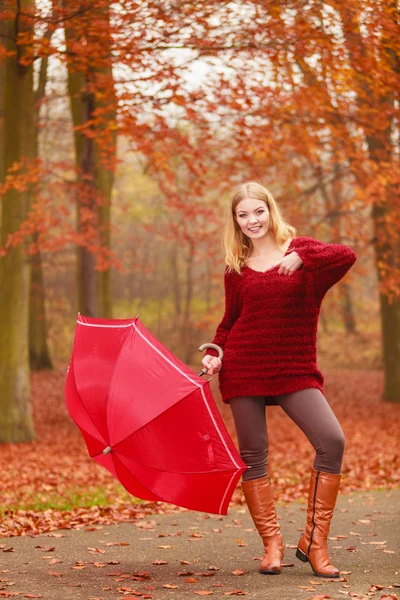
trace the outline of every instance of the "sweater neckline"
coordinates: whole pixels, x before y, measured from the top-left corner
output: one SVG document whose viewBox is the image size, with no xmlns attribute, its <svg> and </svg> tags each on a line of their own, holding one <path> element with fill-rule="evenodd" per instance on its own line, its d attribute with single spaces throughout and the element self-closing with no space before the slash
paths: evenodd
<svg viewBox="0 0 400 600">
<path fill-rule="evenodd" d="M 271 272 L 279 266 L 277 264 L 273 269 L 269 269 L 265 271 L 262 271 L 254 269 L 246 265 L 245 264 L 244 268 L 249 270 L 255 273 L 266 275 Z M 284 255 L 282 256 L 286 256 L 286 255 L 289 251 L 291 248 L 293 243 L 296 238 L 296 235 L 291 241 Z"/>
</svg>

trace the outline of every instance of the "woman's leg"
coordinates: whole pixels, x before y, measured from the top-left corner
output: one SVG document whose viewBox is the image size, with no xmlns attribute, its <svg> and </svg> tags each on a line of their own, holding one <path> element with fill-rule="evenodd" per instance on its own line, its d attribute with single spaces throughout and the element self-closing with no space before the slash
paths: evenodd
<svg viewBox="0 0 400 600">
<path fill-rule="evenodd" d="M 278 522 L 274 503 L 271 482 L 267 474 L 268 441 L 265 410 L 265 396 L 246 396 L 231 399 L 230 404 L 235 423 L 241 457 L 248 467 L 243 475 L 242 488 L 251 516 L 263 542 L 265 553 L 260 565 L 260 573 L 267 574 L 279 574 L 283 557 L 283 541 Z"/>
<path fill-rule="evenodd" d="M 260 478 L 267 474 L 268 439 L 267 433 L 265 407 L 265 396 L 241 396 L 239 397 L 231 398 L 229 402 L 234 420 L 238 441 L 241 458 L 248 467 L 242 477 L 243 481 Z"/>
<path fill-rule="evenodd" d="M 294 393 L 275 397 L 283 409 L 302 430 L 306 435 L 316 450 L 314 465 L 311 471 L 309 490 L 306 528 L 299 541 L 296 556 L 304 562 L 310 562 L 314 574 L 321 577 L 339 577 L 339 570 L 330 563 L 327 545 L 327 540 L 339 488 L 341 477 L 340 473 L 344 449 L 345 439 L 341 428 L 320 389 L 305 389 Z"/>
<path fill-rule="evenodd" d="M 309 388 L 289 394 L 275 396 L 280 406 L 305 434 L 316 451 L 313 468 L 321 472 L 340 474 L 345 444 L 345 438 L 341 427 L 321 390 Z"/>
</svg>

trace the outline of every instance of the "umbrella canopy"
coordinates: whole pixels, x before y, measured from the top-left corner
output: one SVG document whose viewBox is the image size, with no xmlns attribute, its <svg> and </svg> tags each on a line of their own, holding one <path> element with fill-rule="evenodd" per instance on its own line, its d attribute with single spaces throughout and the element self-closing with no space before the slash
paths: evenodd
<svg viewBox="0 0 400 600">
<path fill-rule="evenodd" d="M 71 361 L 68 368 L 65 389 L 66 404 L 69 413 L 83 434 L 90 456 L 110 471 L 131 494 L 142 499 L 168 502 L 190 509 L 225 515 L 235 487 L 246 466 L 240 457 L 224 425 L 213 398 L 208 381 L 203 380 L 160 343 L 144 326 L 138 318 L 111 320 L 90 318 L 78 315 Z"/>
</svg>

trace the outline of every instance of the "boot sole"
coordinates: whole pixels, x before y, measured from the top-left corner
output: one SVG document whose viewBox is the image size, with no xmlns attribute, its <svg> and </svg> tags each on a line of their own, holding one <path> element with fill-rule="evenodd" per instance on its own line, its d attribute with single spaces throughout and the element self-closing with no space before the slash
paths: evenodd
<svg viewBox="0 0 400 600">
<path fill-rule="evenodd" d="M 313 572 L 315 576 L 325 578 L 339 578 L 341 574 L 321 574 L 315 571 L 312 564 L 306 554 L 303 552 L 298 548 L 297 547 L 296 553 L 296 557 L 303 562 L 309 562 Z"/>
<path fill-rule="evenodd" d="M 276 575 L 281 573 L 281 571 L 264 570 L 259 570 L 260 574 L 264 574 L 267 575 L 271 574 L 272 575 Z"/>
</svg>

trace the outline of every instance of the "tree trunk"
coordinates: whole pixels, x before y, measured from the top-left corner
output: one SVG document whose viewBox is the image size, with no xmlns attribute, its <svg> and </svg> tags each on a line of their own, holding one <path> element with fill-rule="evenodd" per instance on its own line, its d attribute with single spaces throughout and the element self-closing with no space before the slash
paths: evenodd
<svg viewBox="0 0 400 600">
<path fill-rule="evenodd" d="M 192 340 L 191 332 L 192 328 L 191 317 L 191 313 L 193 293 L 193 277 L 194 255 L 194 250 L 193 243 L 188 243 L 188 253 L 186 259 L 186 290 L 184 302 L 184 317 L 182 327 L 182 335 L 184 362 L 190 362 L 193 352 L 193 348 L 191 344 Z"/>
<path fill-rule="evenodd" d="M 87 26 L 83 34 L 81 23 L 79 31 L 74 27 L 74 20 L 67 20 L 65 28 L 66 42 L 70 65 L 68 72 L 68 84 L 75 138 L 76 163 L 78 172 L 77 217 L 77 230 L 81 235 L 81 242 L 77 249 L 77 274 L 78 310 L 88 316 L 112 318 L 112 294 L 111 267 L 109 259 L 110 243 L 110 213 L 116 151 L 116 109 L 114 83 L 112 74 L 111 51 L 112 40 L 109 31 L 109 18 L 108 7 L 88 12 L 91 20 L 95 14 L 100 31 L 93 31 L 90 20 L 86 22 Z M 80 41 L 84 36 L 87 48 L 86 64 L 82 67 L 74 63 L 76 41 Z M 96 109 L 101 109 L 106 123 L 93 126 Z M 101 258 L 97 261 L 95 250 L 100 244 L 102 248 Z M 97 90 L 98 80 L 107 81 L 105 87 Z M 68 9 L 68 4 L 64 1 L 64 7 Z M 103 133 L 106 141 L 103 147 Z M 78 19 L 88 19 L 87 15 Z M 78 129 L 88 131 L 88 135 Z M 96 45 L 90 50 L 93 41 Z"/>
<path fill-rule="evenodd" d="M 383 396 L 383 400 L 394 402 L 400 402 L 400 370 L 399 366 L 400 354 L 400 299 L 395 300 L 392 304 L 389 304 L 389 300 L 387 296 L 381 294 L 380 299 L 382 323 L 383 341 L 383 350 L 385 377 Z"/>
<path fill-rule="evenodd" d="M 33 424 L 30 387 L 28 329 L 29 323 L 29 290 L 30 268 L 26 241 L 15 247 L 9 247 L 7 253 L 0 258 L 0 435 L 0 442 L 21 442 L 33 440 L 35 436 Z M 4 87 L 4 128 L 3 175 L 15 163 L 23 163 L 24 158 L 33 158 L 34 118 L 33 66 L 20 64 L 24 53 L 23 46 L 16 44 L 16 35 L 22 34 L 29 39 L 33 34 L 33 19 L 22 15 L 31 13 L 34 8 L 34 0 L 21 0 L 14 5 L 13 12 L 8 21 L 6 42 L 7 50 L 12 54 L 5 58 Z M 3 195 L 1 205 L 2 210 L 1 227 L 1 245 L 6 246 L 8 236 L 16 231 L 26 219 L 30 203 L 31 190 L 29 185 L 27 192 L 10 188 Z"/>
<path fill-rule="evenodd" d="M 47 342 L 47 333 L 45 307 L 45 299 L 43 275 L 41 254 L 38 252 L 32 256 L 30 291 L 29 326 L 29 350 L 30 366 L 32 370 L 50 369 L 54 368 L 51 360 Z M 33 237 L 34 243 L 37 239 L 37 233 Z"/>
<path fill-rule="evenodd" d="M 51 360 L 47 340 L 47 333 L 45 307 L 45 295 L 41 253 L 39 251 L 32 256 L 31 269 L 30 296 L 29 321 L 29 350 L 30 366 L 32 370 L 50 369 L 54 368 Z M 34 147 L 35 158 L 39 158 L 39 120 L 40 102 L 44 98 L 47 78 L 48 57 L 42 57 L 41 62 L 38 86 L 35 92 L 35 114 Z M 37 244 L 38 236 L 36 232 L 32 237 L 33 244 Z M 47 39 L 51 39 L 51 31 L 49 28 L 45 36 Z"/>
<path fill-rule="evenodd" d="M 3 59 L 0 63 L 0 181 L 3 181 L 4 155 L 3 157 L 4 148 L 4 144 L 2 141 L 4 137 L 4 99 L 5 79 L 5 62 Z M 3 20 L 0 20 L 0 39 L 3 40 L 5 39 L 7 31 L 7 22 Z M 0 0 L 0 10 L 4 9 L 3 8 L 4 0 Z M 1 225 L 1 208 L 0 210 L 0 227 Z"/>
<path fill-rule="evenodd" d="M 346 333 L 353 334 L 357 333 L 356 329 L 356 325 L 354 313 L 350 286 L 345 282 L 340 282 L 339 284 L 340 294 L 342 298 L 342 310 L 343 320 L 345 328 Z"/>
<path fill-rule="evenodd" d="M 332 203 L 330 209 L 334 217 L 334 222 L 336 226 L 334 229 L 335 233 L 335 237 L 332 241 L 336 243 L 343 243 L 342 239 L 340 215 L 342 210 L 343 189 L 340 168 L 339 156 L 335 156 L 334 173 L 334 178 L 332 184 Z M 341 306 L 344 326 L 346 333 L 356 333 L 356 325 L 350 286 L 345 282 L 341 281 L 337 284 L 338 286 L 339 294 L 342 302 Z"/>
<path fill-rule="evenodd" d="M 394 267 L 398 269 L 400 265 L 400 255 L 398 231 L 393 235 L 389 222 L 396 222 L 399 193 L 397 186 L 388 184 L 385 188 L 384 197 L 376 199 L 372 209 L 372 216 L 374 227 L 374 244 L 379 285 L 382 332 L 382 347 L 384 371 L 384 385 L 383 400 L 400 403 L 400 299 L 393 290 L 388 292 L 383 291 L 389 270 Z M 377 97 L 370 82 L 358 68 L 356 56 L 368 54 L 364 41 L 361 35 L 358 12 L 346 3 L 339 4 L 338 9 L 342 17 L 345 43 L 354 73 L 356 100 L 364 126 L 365 136 L 370 158 L 376 165 L 376 173 L 383 172 L 386 165 L 398 160 L 398 140 L 392 136 L 394 105 L 399 102 L 398 89 L 394 87 L 390 92 Z M 390 59 L 390 68 L 398 73 L 400 69 L 400 58 L 385 46 L 385 41 L 388 31 L 383 30 L 377 51 L 383 56 L 387 53 Z M 390 1 L 394 30 L 398 30 L 396 3 Z M 380 116 L 379 128 L 375 128 L 369 124 L 374 122 L 374 109 Z M 371 120 L 367 119 L 371 110 Z"/>
<path fill-rule="evenodd" d="M 390 299 L 387 294 L 380 293 L 380 309 L 382 333 L 382 347 L 384 371 L 385 375 L 384 384 L 383 399 L 387 401 L 396 402 L 400 402 L 400 298 L 395 296 Z M 373 208 L 373 215 L 375 227 L 375 244 L 376 260 L 378 265 L 389 262 L 389 266 L 399 265 L 400 259 L 400 248 L 395 252 L 390 246 L 389 248 L 379 239 L 382 233 L 382 218 L 386 211 L 384 207 L 375 205 Z M 385 277 L 383 269 L 378 268 L 379 285 L 381 285 Z"/>
<path fill-rule="evenodd" d="M 111 201 L 114 176 L 112 172 L 108 171 L 100 167 L 98 169 L 98 187 L 101 193 L 102 203 L 98 208 L 98 212 L 100 236 L 100 242 L 102 247 L 109 250 L 111 247 Z M 98 316 L 102 318 L 112 318 L 113 308 L 112 279 L 112 271 L 110 266 L 107 267 L 97 272 L 97 290 Z"/>
<path fill-rule="evenodd" d="M 178 243 L 174 244 L 172 249 L 170 258 L 171 270 L 171 274 L 173 290 L 173 296 L 175 309 L 174 318 L 175 328 L 181 326 L 182 301 L 181 300 L 181 287 L 179 273 Z"/>
</svg>

